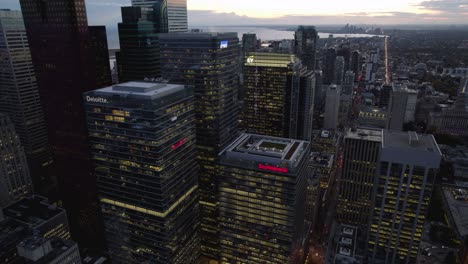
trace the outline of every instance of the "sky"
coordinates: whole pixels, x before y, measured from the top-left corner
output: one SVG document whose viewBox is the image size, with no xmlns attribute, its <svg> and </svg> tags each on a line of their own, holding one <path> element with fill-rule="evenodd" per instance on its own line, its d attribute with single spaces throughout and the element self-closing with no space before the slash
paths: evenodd
<svg viewBox="0 0 468 264">
<path fill-rule="evenodd" d="M 282 0 L 188 0 L 189 18 L 189 26 L 224 25 L 288 25 L 307 24 L 311 25 L 336 24 L 427 24 L 468 24 L 468 0 L 290 0 L 286 1 Z M 120 6 L 130 5 L 131 0 L 86 0 L 89 25 L 104 25 L 114 29 L 120 20 Z M 20 9 L 19 0 L 0 0 L 0 8 Z"/>
</svg>

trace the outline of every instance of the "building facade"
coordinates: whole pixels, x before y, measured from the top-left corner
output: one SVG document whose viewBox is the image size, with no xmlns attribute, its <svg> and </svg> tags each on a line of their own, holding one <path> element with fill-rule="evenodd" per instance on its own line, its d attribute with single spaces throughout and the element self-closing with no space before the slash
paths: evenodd
<svg viewBox="0 0 468 264">
<path fill-rule="evenodd" d="M 177 32 L 188 32 L 187 11 L 187 0 L 132 0 L 132 6 L 150 8 L 154 8 L 158 15 L 158 20 L 156 20 L 161 27 L 160 33 Z"/>
<path fill-rule="evenodd" d="M 307 70 L 295 55 L 282 53 L 258 52 L 246 53 L 244 60 L 244 88 L 245 92 L 244 103 L 244 109 L 242 113 L 242 129 L 250 133 L 273 136 L 309 140 L 311 139 L 315 83 L 315 74 Z"/>
<path fill-rule="evenodd" d="M 99 88 L 96 72 L 96 50 L 89 32 L 84 0 L 52 0 L 48 1 L 22 0 L 20 1 L 33 63 L 37 79 L 39 93 L 44 110 L 50 145 L 52 150 L 54 161 L 53 170 L 58 179 L 59 194 L 49 198 L 61 199 L 70 215 L 71 227 L 74 233 L 74 237 L 81 246 L 86 247 L 98 248 L 102 246 L 102 242 L 96 234 L 99 230 L 93 229 L 99 222 L 97 210 L 95 177 L 93 173 L 89 149 L 82 96 L 83 92 Z M 83 217 L 83 213 L 93 218 Z"/>
<path fill-rule="evenodd" d="M 316 53 L 317 48 L 318 34 L 314 26 L 299 26 L 295 33 L 295 52 L 297 56 L 301 59 L 303 64 L 307 67 L 308 70 L 312 71 L 316 71 Z"/>
<path fill-rule="evenodd" d="M 25 152 L 33 181 L 37 192 L 41 193 L 45 191 L 48 184 L 54 184 L 54 179 L 49 179 L 47 171 L 52 162 L 52 155 L 48 144 L 47 131 L 45 125 L 44 115 L 39 96 L 38 88 L 25 28 L 21 13 L 20 11 L 0 10 L 0 52 L 4 58 L 0 61 L 0 112 L 7 113 L 15 127 L 16 132 L 18 135 Z"/>
<path fill-rule="evenodd" d="M 334 130 L 338 128 L 339 122 L 340 99 L 341 97 L 341 86 L 333 84 L 328 87 L 326 92 L 324 122 L 323 128 L 329 130 Z"/>
<path fill-rule="evenodd" d="M 290 139 L 278 138 L 249 134 L 242 134 L 220 154 L 219 201 L 220 215 L 219 219 L 220 231 L 221 263 L 297 263 L 301 261 L 300 252 L 304 247 L 303 243 L 305 234 L 304 223 L 304 204 L 307 180 L 307 165 L 310 148 L 309 142 Z"/>
<path fill-rule="evenodd" d="M 339 189 L 338 193 L 337 212 L 336 217 L 338 222 L 342 224 L 352 225 L 357 227 L 364 232 L 367 228 L 372 206 L 372 198 L 373 188 L 377 170 L 377 164 L 379 157 L 382 138 L 382 130 L 354 129 L 347 132 L 344 139 L 343 167 L 341 176 L 338 180 Z M 366 235 L 360 234 L 361 239 Z"/>
<path fill-rule="evenodd" d="M 389 107 L 388 120 L 388 129 L 402 131 L 404 124 L 415 120 L 416 109 L 418 93 L 416 90 L 409 89 L 403 84 L 398 84 L 394 83 L 393 88 L 390 99 Z"/>
<path fill-rule="evenodd" d="M 375 180 L 375 188 L 373 198 L 373 212 L 371 217 L 368 244 L 372 263 L 415 263 L 427 215 L 435 178 L 441 161 L 441 153 L 436 141 L 432 135 L 424 135 L 413 132 L 398 132 L 385 130 L 383 134 L 382 147 L 377 169 L 377 176 Z"/>
<path fill-rule="evenodd" d="M 0 209 L 26 195 L 32 193 L 33 188 L 26 157 L 25 152 L 22 146 L 18 135 L 16 134 L 14 126 L 6 114 L 0 113 Z"/>
<path fill-rule="evenodd" d="M 160 77 L 159 50 L 157 35 L 160 31 L 158 23 L 154 21 L 155 13 L 152 8 L 136 7 L 121 7 L 122 18 L 122 22 L 118 24 L 120 50 L 116 55 L 118 67 L 118 74 L 119 82 L 140 81 L 147 79 L 152 79 Z"/>
<path fill-rule="evenodd" d="M 200 203 L 201 223 L 202 255 L 214 259 L 218 259 L 219 248 L 218 241 L 217 215 L 218 211 L 217 184 L 217 161 L 219 152 L 237 136 L 238 104 L 239 76 L 238 77 L 240 46 L 237 33 L 171 33 L 159 35 L 161 54 L 161 72 L 163 78 L 173 83 L 193 85 L 195 90 L 195 101 L 197 146 L 198 154 L 197 159 L 200 166 Z"/>
<path fill-rule="evenodd" d="M 193 88 L 184 86 L 165 83 L 137 82 L 129 82 L 83 94 L 86 106 L 87 121 L 96 174 L 98 181 L 100 207 L 103 218 L 106 240 L 111 260 L 115 263 L 194 263 L 199 256 L 199 246 L 198 229 L 199 225 L 198 186 L 195 140 L 195 111 Z"/>
</svg>

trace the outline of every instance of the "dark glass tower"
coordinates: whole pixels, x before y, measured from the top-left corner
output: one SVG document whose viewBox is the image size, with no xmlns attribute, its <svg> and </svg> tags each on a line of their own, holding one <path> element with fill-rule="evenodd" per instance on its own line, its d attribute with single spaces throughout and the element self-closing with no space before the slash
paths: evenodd
<svg viewBox="0 0 468 264">
<path fill-rule="evenodd" d="M 91 164 L 82 97 L 83 92 L 99 88 L 96 76 L 96 58 L 89 33 L 84 0 L 20 0 L 34 68 L 37 78 L 40 97 L 44 108 L 50 144 L 52 148 L 54 161 L 54 168 L 59 181 L 60 195 L 68 212 L 73 236 L 83 247 L 100 247 L 99 230 L 97 226 L 97 209 L 95 179 L 91 169 Z"/>
<path fill-rule="evenodd" d="M 95 66 L 96 70 L 95 72 L 96 78 L 96 87 L 101 87 L 110 86 L 112 83 L 111 72 L 109 60 L 109 53 L 107 39 L 107 35 L 105 26 L 89 26 L 88 29 L 90 38 L 91 50 L 91 56 L 96 56 L 96 62 Z"/>
<path fill-rule="evenodd" d="M 270 264 L 303 263 L 304 237 L 307 233 L 304 227 L 304 204 L 308 173 L 307 165 L 310 149 L 310 144 L 304 141 L 247 134 L 242 134 L 220 154 L 219 199 L 219 212 L 221 263 L 266 263 Z"/>
<path fill-rule="evenodd" d="M 52 155 L 48 144 L 47 133 L 42 106 L 40 101 L 36 78 L 34 71 L 23 19 L 20 11 L 0 10 L 0 52 L 4 58 L 0 62 L 0 112 L 7 113 L 14 125 L 27 157 L 32 179 L 37 193 L 47 194 L 50 188 L 56 188 L 54 179 L 48 178 L 48 171 L 52 162 Z"/>
<path fill-rule="evenodd" d="M 120 47 L 117 57 L 119 73 L 119 81 L 123 82 L 156 78 L 160 76 L 159 51 L 159 47 L 157 39 L 157 35 L 160 31 L 158 24 L 154 22 L 156 14 L 153 8 L 133 7 L 121 7 L 122 17 L 122 23 L 118 24 Z"/>
<path fill-rule="evenodd" d="M 187 11 L 187 0 L 132 0 L 132 6 L 136 6 L 150 8 L 154 8 L 158 15 L 156 18 L 158 22 L 161 26 L 161 33 L 176 32 L 188 32 Z"/>
<path fill-rule="evenodd" d="M 301 59 L 303 63 L 309 70 L 314 71 L 316 68 L 316 49 L 318 38 L 318 34 L 314 26 L 299 26 L 295 33 L 295 52 L 297 56 Z"/>
<path fill-rule="evenodd" d="M 241 126 L 246 132 L 270 136 L 310 140 L 311 136 L 315 83 L 315 76 L 313 72 L 307 70 L 296 56 L 291 54 L 259 52 L 250 52 L 245 55 L 244 72 L 245 106 L 242 115 L 242 121 Z"/>
<path fill-rule="evenodd" d="M 12 123 L 6 114 L 0 112 L 0 210 L 5 206 L 28 194 L 32 193 L 32 184 L 24 151 L 14 127 Z"/>
<path fill-rule="evenodd" d="M 218 199 L 217 194 L 217 162 L 218 154 L 237 134 L 238 105 L 237 101 L 239 84 L 238 74 L 239 68 L 238 58 L 240 51 L 239 41 L 236 33 L 171 33 L 159 35 L 161 54 L 161 69 L 162 77 L 174 83 L 194 85 L 195 91 L 196 117 L 198 160 L 201 167 L 200 176 L 200 206 L 201 214 L 202 254 L 217 260 L 219 251 L 218 247 L 217 210 Z"/>
<path fill-rule="evenodd" d="M 199 222 L 198 185 L 195 140 L 195 110 L 192 87 L 163 83 L 130 82 L 85 93 L 84 97 L 90 140 L 98 183 L 100 204 L 108 250 L 113 263 L 151 263 L 164 264 L 175 263 L 186 264 L 195 263 L 199 256 L 200 246 L 198 232 Z"/>
<path fill-rule="evenodd" d="M 323 84 L 329 84 L 333 83 L 335 75 L 335 63 L 337 55 L 336 52 L 335 48 L 328 48 L 325 54 L 323 69 Z"/>
</svg>

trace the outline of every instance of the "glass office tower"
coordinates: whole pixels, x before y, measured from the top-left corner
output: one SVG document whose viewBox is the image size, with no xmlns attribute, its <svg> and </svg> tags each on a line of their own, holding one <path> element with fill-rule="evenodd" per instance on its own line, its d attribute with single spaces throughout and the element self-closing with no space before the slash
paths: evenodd
<svg viewBox="0 0 468 264">
<path fill-rule="evenodd" d="M 136 6 L 150 8 L 154 8 L 157 13 L 159 14 L 157 18 L 161 26 L 161 33 L 174 32 L 188 32 L 187 11 L 187 0 L 132 0 L 132 6 Z"/>
<path fill-rule="evenodd" d="M 121 7 L 122 19 L 122 23 L 118 24 L 120 46 L 120 50 L 117 54 L 118 72 L 120 82 L 135 81 L 141 81 L 145 79 L 152 79 L 160 76 L 159 51 L 159 47 L 156 34 L 160 32 L 159 25 L 155 22 L 153 22 L 156 15 L 152 8 L 132 7 Z"/>
<path fill-rule="evenodd" d="M 12 123 L 7 115 L 3 113 L 0 113 L 0 209 L 7 205 L 28 194 L 32 193 L 32 184 L 25 153 L 18 136 Z M 0 221 L 1 219 L 1 213 L 0 215 Z"/>
<path fill-rule="evenodd" d="M 84 96 L 90 140 L 98 183 L 100 205 L 104 223 L 106 242 L 113 263 L 157 263 L 161 264 L 176 263 L 184 264 L 195 263 L 199 256 L 200 243 L 197 232 L 199 225 L 198 186 L 195 140 L 195 107 L 192 87 L 163 83 L 137 82 L 129 82 L 85 93 Z"/>
<path fill-rule="evenodd" d="M 23 19 L 20 11 L 0 10 L 0 53 L 4 57 L 0 62 L 0 112 L 7 113 L 14 125 L 27 157 L 32 179 L 34 183 L 36 192 L 41 193 L 47 193 L 48 185 L 56 185 L 53 179 L 48 178 L 47 170 L 52 162 L 52 155 L 48 144 L 47 133 L 42 106 L 40 101 L 36 78 Z"/>
<path fill-rule="evenodd" d="M 268 264 L 303 263 L 304 237 L 307 232 L 304 227 L 304 204 L 308 173 L 307 165 L 310 149 L 310 142 L 248 134 L 242 134 L 220 154 L 219 203 L 220 247 L 221 263 L 257 263 Z"/>
<path fill-rule="evenodd" d="M 416 262 L 433 188 L 434 181 L 438 171 L 442 155 L 436 141 L 432 135 L 425 135 L 414 132 L 398 132 L 385 130 L 383 133 L 381 154 L 379 159 L 373 197 L 373 212 L 370 223 L 368 244 L 371 263 L 392 263 L 396 264 L 403 263 L 407 264 Z"/>
<path fill-rule="evenodd" d="M 202 242 L 202 254 L 213 259 L 218 259 L 217 212 L 218 199 L 217 194 L 217 163 L 218 153 L 237 136 L 239 69 L 239 59 L 240 47 L 237 33 L 170 33 L 159 35 L 161 58 L 161 69 L 162 77 L 174 83 L 193 85 L 195 89 L 196 120 L 198 160 L 201 167 L 200 176 L 200 199 Z"/>
<path fill-rule="evenodd" d="M 296 56 L 292 54 L 261 52 L 249 52 L 245 54 L 243 71 L 244 73 L 244 108 L 242 116 L 241 126 L 246 132 L 270 136 L 310 140 L 311 138 L 315 83 L 315 76 L 313 72 L 307 70 Z"/>
<path fill-rule="evenodd" d="M 300 57 L 303 63 L 308 69 L 308 70 L 315 71 L 316 65 L 316 53 L 318 37 L 318 34 L 314 26 L 299 26 L 295 33 L 295 51 L 296 55 Z"/>
</svg>

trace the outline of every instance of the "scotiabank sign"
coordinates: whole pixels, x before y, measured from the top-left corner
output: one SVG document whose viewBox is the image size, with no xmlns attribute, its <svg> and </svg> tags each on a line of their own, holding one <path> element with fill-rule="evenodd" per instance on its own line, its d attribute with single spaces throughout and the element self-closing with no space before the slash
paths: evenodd
<svg viewBox="0 0 468 264">
<path fill-rule="evenodd" d="M 288 168 L 282 168 L 269 165 L 262 164 L 258 164 L 258 167 L 259 169 L 268 171 L 284 173 L 288 173 Z"/>
<path fill-rule="evenodd" d="M 96 97 L 86 96 L 86 100 L 87 102 L 100 103 L 108 103 L 108 100 L 106 98 Z"/>
</svg>

